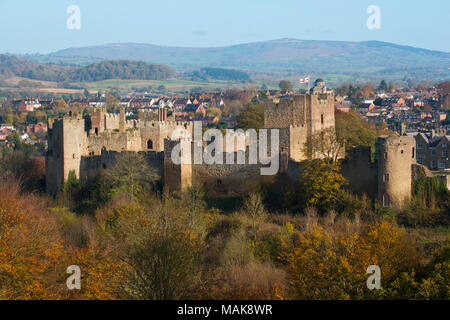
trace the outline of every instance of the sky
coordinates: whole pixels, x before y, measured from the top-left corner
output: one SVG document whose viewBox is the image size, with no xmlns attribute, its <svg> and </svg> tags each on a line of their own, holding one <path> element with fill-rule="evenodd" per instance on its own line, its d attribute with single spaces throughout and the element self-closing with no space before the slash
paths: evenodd
<svg viewBox="0 0 450 320">
<path fill-rule="evenodd" d="M 49 53 L 65 48 L 128 42 L 146 43 L 168 46 L 212 47 L 285 38 L 294 38 L 308 40 L 361 41 L 376 40 L 429 49 L 450 52 L 450 1 L 446 0 L 255 0 L 131 0 L 124 1 L 111 0 L 0 0 L 0 53 Z M 380 29 L 369 29 L 366 22 L 372 14 L 367 14 L 367 8 L 373 4 L 380 8 Z M 68 29 L 67 20 L 72 16 L 66 12 L 70 5 L 76 5 L 80 10 L 79 21 L 80 29 Z"/>
</svg>

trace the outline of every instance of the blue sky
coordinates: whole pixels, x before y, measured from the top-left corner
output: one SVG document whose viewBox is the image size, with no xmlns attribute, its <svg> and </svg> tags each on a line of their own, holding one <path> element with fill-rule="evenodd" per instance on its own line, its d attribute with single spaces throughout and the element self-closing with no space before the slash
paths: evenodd
<svg viewBox="0 0 450 320">
<path fill-rule="evenodd" d="M 125 1 L 107 0 L 0 0 L 0 52 L 23 53 L 47 53 L 65 48 L 121 42 L 134 42 L 173 46 L 219 46 L 284 38 L 292 38 L 316 40 L 337 40 L 354 41 L 377 40 L 425 48 L 450 52 L 450 0 L 332 0 L 227 0 L 129 0 Z M 365 12 L 369 5 L 378 5 L 381 10 L 381 30 L 370 30 L 365 26 L 369 15 Z M 65 24 L 69 16 L 66 12 L 69 5 L 78 5 L 81 10 L 81 30 L 69 30 Z"/>
</svg>

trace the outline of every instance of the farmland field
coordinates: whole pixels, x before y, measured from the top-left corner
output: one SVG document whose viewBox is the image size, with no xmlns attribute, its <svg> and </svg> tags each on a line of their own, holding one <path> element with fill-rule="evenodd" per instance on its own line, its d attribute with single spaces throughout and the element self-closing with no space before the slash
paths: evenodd
<svg viewBox="0 0 450 320">
<path fill-rule="evenodd" d="M 134 88 L 148 88 L 150 87 L 155 90 L 162 85 L 166 88 L 166 91 L 175 92 L 181 92 L 188 91 L 194 88 L 200 88 L 210 90 L 218 88 L 223 89 L 233 89 L 256 88 L 257 84 L 232 83 L 225 81 L 201 82 L 178 79 L 169 79 L 167 80 L 110 80 L 88 83 L 86 85 L 89 90 L 95 91 L 116 88 L 120 90 L 130 91 Z"/>
</svg>

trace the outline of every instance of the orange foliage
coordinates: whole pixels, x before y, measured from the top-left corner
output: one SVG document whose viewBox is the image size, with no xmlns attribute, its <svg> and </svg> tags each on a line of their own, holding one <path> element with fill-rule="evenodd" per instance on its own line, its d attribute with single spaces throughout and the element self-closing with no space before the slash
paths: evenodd
<svg viewBox="0 0 450 320">
<path fill-rule="evenodd" d="M 43 207 L 37 197 L 29 196 L 25 198 L 20 196 L 18 183 L 6 182 L 0 185 L 0 299 L 56 299 L 60 297 L 62 280 L 61 275 L 65 270 L 61 263 L 64 252 L 63 242 L 59 236 L 56 222 Z"/>
</svg>

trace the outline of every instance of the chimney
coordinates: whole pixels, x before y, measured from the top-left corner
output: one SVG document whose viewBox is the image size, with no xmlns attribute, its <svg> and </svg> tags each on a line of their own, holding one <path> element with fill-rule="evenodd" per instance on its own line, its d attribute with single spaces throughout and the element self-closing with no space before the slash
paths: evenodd
<svg viewBox="0 0 450 320">
<path fill-rule="evenodd" d="M 401 136 L 403 136 L 407 135 L 406 132 L 406 123 L 402 122 L 401 125 Z"/>
<path fill-rule="evenodd" d="M 167 109 L 163 107 L 159 107 L 161 108 L 158 108 L 158 121 L 162 122 L 167 120 Z"/>
</svg>

